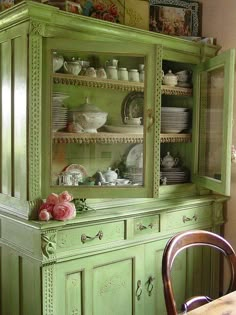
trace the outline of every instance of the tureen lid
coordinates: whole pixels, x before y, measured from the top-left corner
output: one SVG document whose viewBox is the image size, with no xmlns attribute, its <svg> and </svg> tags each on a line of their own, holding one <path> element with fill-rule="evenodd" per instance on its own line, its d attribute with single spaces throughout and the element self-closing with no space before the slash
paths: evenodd
<svg viewBox="0 0 236 315">
<path fill-rule="evenodd" d="M 83 112 L 96 112 L 94 113 L 102 112 L 98 107 L 94 105 L 89 103 L 89 99 L 87 96 L 86 99 L 85 103 L 81 105 L 77 108 L 74 110 L 72 111 Z"/>
<path fill-rule="evenodd" d="M 174 78 L 176 77 L 176 75 L 172 73 L 172 70 L 168 70 L 168 73 L 165 74 L 165 77 Z"/>
</svg>

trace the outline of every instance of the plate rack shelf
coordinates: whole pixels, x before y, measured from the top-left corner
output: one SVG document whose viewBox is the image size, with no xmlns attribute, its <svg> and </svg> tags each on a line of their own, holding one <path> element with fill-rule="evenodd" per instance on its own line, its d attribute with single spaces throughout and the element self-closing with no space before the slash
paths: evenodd
<svg viewBox="0 0 236 315">
<path fill-rule="evenodd" d="M 72 143 L 85 144 L 105 144 L 128 143 L 133 143 L 131 144 L 139 143 L 143 143 L 143 134 L 132 134 L 110 133 L 106 132 L 90 133 L 78 133 L 58 132 L 54 132 L 53 135 L 53 144 L 68 144 Z M 184 133 L 180 134 L 160 134 L 161 139 L 161 143 L 191 142 L 191 134 Z"/>
<path fill-rule="evenodd" d="M 77 86 L 83 86 L 97 88 L 111 89 L 130 92 L 135 91 L 140 92 L 144 92 L 144 83 L 138 82 L 134 82 L 115 80 L 105 79 L 101 79 L 84 76 L 78 76 L 67 74 L 60 73 L 56 73 L 52 75 L 54 84 L 61 84 Z M 162 85 L 161 90 L 162 94 L 169 95 L 192 96 L 192 88 L 185 88 L 176 86 L 174 87 L 172 86 Z"/>
</svg>

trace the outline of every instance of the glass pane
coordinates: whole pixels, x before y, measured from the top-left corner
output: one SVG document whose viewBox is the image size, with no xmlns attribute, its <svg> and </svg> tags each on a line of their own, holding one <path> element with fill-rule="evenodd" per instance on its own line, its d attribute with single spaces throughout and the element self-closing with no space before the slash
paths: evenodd
<svg viewBox="0 0 236 315">
<path fill-rule="evenodd" d="M 223 143 L 223 136 L 222 132 L 223 128 L 223 115 L 224 93 L 224 68 L 223 67 L 207 72 L 203 72 L 201 75 L 201 107 L 200 116 L 199 159 L 199 175 L 213 178 L 217 180 L 221 180 L 222 147 Z"/>
<path fill-rule="evenodd" d="M 52 107 L 51 116 L 53 139 L 52 143 L 51 184 L 55 185 L 76 186 L 80 185 L 92 187 L 104 186 L 121 187 L 127 186 L 134 187 L 144 185 L 143 158 L 144 154 L 143 135 L 144 89 L 144 74 L 145 60 L 144 56 L 135 56 L 119 54 L 115 55 L 88 52 L 69 53 L 65 51 L 52 53 L 53 82 L 52 97 Z"/>
</svg>

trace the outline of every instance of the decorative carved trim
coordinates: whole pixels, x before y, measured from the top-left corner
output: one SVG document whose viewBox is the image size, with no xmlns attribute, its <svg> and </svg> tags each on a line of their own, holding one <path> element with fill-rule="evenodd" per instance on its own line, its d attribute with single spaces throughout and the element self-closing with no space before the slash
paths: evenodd
<svg viewBox="0 0 236 315">
<path fill-rule="evenodd" d="M 72 143 L 79 144 L 95 144 L 100 143 L 105 144 L 128 143 L 143 143 L 143 134 L 130 134 L 108 133 L 96 133 L 98 134 L 84 133 L 79 134 L 77 133 L 69 133 L 57 132 L 53 134 L 53 144 L 68 144 Z M 182 143 L 191 142 L 191 134 L 160 134 L 161 143 Z"/>
<path fill-rule="evenodd" d="M 41 73 L 42 59 L 42 37 L 38 35 L 38 31 L 34 31 L 29 37 L 29 79 L 29 92 L 30 90 L 29 98 L 29 116 L 28 120 L 29 126 L 29 188 L 30 186 L 29 195 L 29 199 L 32 200 L 39 198 L 41 194 L 41 180 L 40 176 L 41 172 L 41 164 L 40 160 L 41 152 L 41 87 L 42 77 Z M 39 25 L 37 29 L 40 29 Z"/>
<path fill-rule="evenodd" d="M 104 144 L 129 143 L 143 143 L 143 134 L 130 134 L 110 133 L 106 133 L 100 132 L 95 134 L 87 133 L 80 133 L 82 134 L 74 133 L 62 133 L 58 132 L 53 134 L 53 143 L 57 144 L 61 143 L 65 143 L 65 144 L 69 143 L 88 144 L 95 144 L 97 143 Z"/>
<path fill-rule="evenodd" d="M 133 82 L 121 81 L 105 79 L 101 79 L 83 76 L 75 76 L 69 74 L 57 73 L 53 75 L 53 82 L 56 84 L 61 84 L 79 86 L 92 87 L 99 88 L 110 89 L 133 92 L 134 91 L 143 92 L 144 90 L 144 84 L 139 82 Z M 169 95 L 192 96 L 192 89 L 190 88 L 175 87 L 163 85 L 160 84 L 160 88 L 162 92 L 162 94 Z M 162 76 L 157 79 L 161 80 Z"/>
<path fill-rule="evenodd" d="M 55 264 L 47 264 L 49 265 L 45 265 L 42 267 L 43 279 L 43 314 L 52 315 L 54 314 L 54 294 L 53 290 L 55 281 L 54 282 L 55 274 Z"/>
<path fill-rule="evenodd" d="M 175 87 L 171 86 L 162 85 L 161 88 L 161 90 L 162 94 L 166 95 L 170 95 L 185 96 L 192 96 L 192 89 L 190 88 L 184 88 L 176 86 Z"/>
<path fill-rule="evenodd" d="M 43 24 L 40 22 L 36 21 L 32 21 L 30 25 L 30 34 L 33 35 L 38 35 L 43 36 L 45 32 L 45 24 Z"/>
<path fill-rule="evenodd" d="M 50 230 L 52 231 L 47 231 L 41 235 L 41 247 L 43 256 L 46 260 L 50 260 L 55 259 L 55 255 L 57 246 L 57 232 L 54 230 Z"/>
<path fill-rule="evenodd" d="M 54 83 L 59 84 L 64 84 L 68 85 L 81 86 L 97 88 L 110 89 L 125 91 L 138 91 L 143 92 L 144 90 L 144 84 L 139 82 L 131 82 L 114 80 L 106 79 L 101 79 L 83 76 L 76 76 L 68 74 L 62 74 L 58 73 L 53 75 L 53 79 Z"/>
<path fill-rule="evenodd" d="M 162 46 L 158 45 L 156 48 L 155 61 L 156 59 L 156 72 L 157 76 L 156 81 L 155 102 L 156 107 L 155 108 L 155 122 L 160 122 L 161 112 L 161 97 L 160 93 L 162 85 L 162 52 L 163 54 Z M 155 132 L 154 139 L 155 143 L 154 144 L 154 174 L 153 178 L 154 183 L 153 188 L 153 196 L 156 197 L 159 195 L 160 175 L 160 143 L 159 145 L 160 140 L 159 138 L 160 132 L 160 128 L 161 124 L 159 123 L 155 123 L 155 127 L 154 132 Z"/>
<path fill-rule="evenodd" d="M 191 142 L 191 134 L 161 134 L 161 143 L 184 143 Z"/>
</svg>

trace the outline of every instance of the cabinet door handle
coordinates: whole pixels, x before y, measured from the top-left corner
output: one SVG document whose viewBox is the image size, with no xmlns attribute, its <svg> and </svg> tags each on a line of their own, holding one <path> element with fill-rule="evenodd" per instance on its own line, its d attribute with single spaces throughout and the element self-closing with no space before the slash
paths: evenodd
<svg viewBox="0 0 236 315">
<path fill-rule="evenodd" d="M 152 291 L 154 287 L 153 283 L 155 279 L 154 277 L 150 276 L 148 279 L 147 283 L 148 283 L 147 289 L 149 297 L 150 295 L 151 297 Z"/>
<path fill-rule="evenodd" d="M 139 230 L 141 231 L 145 229 L 150 228 L 152 229 L 153 227 L 153 223 L 151 223 L 147 226 L 146 226 L 141 223 L 138 225 Z"/>
<path fill-rule="evenodd" d="M 81 242 L 84 243 L 87 241 L 91 241 L 98 238 L 100 240 L 102 240 L 103 236 L 103 232 L 101 230 L 93 237 L 87 236 L 86 234 L 82 234 L 81 237 Z"/>
<path fill-rule="evenodd" d="M 137 300 L 140 300 L 141 299 L 142 291 L 141 280 L 138 280 L 137 283 L 137 287 L 136 292 Z"/>
<path fill-rule="evenodd" d="M 183 221 L 184 223 L 188 221 L 194 221 L 192 220 L 197 221 L 197 217 L 198 218 L 196 214 L 194 214 L 192 218 L 188 217 L 184 215 L 183 217 Z"/>
<path fill-rule="evenodd" d="M 148 109 L 147 111 L 147 115 L 149 119 L 149 125 L 147 127 L 147 131 L 149 132 L 154 124 L 155 122 L 155 116 L 154 118 L 152 109 Z"/>
</svg>

